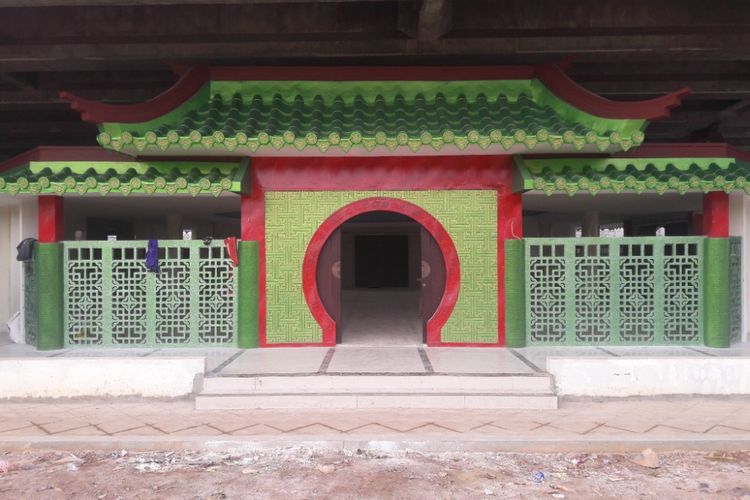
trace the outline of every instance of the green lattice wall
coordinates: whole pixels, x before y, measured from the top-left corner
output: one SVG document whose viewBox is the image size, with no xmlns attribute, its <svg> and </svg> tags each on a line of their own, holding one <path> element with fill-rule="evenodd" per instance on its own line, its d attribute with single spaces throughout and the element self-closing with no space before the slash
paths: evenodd
<svg viewBox="0 0 750 500">
<path fill-rule="evenodd" d="M 356 192 L 270 192 L 265 195 L 267 327 L 267 342 L 275 343 L 321 342 L 322 331 L 308 309 L 302 290 L 302 272 L 303 258 L 309 242 L 317 228 L 335 211 L 349 203 L 371 197 L 390 197 L 412 202 L 427 211 L 439 221 L 453 238 L 461 263 L 461 286 L 458 301 L 452 315 L 442 330 L 443 342 L 467 342 L 488 343 L 497 341 L 497 196 L 495 191 L 456 190 L 452 191 L 378 191 Z"/>
<path fill-rule="evenodd" d="M 704 306 L 704 237 L 651 237 L 646 238 L 530 238 L 525 240 L 525 257 L 527 273 L 526 294 L 526 308 L 528 345 L 654 345 L 699 344 L 703 341 Z"/>
<path fill-rule="evenodd" d="M 64 311 L 65 345 L 70 346 L 156 346 L 163 347 L 236 345 L 237 313 L 237 275 L 222 241 L 214 241 L 207 245 L 200 241 L 162 240 L 159 244 L 159 273 L 148 272 L 145 263 L 147 241 L 85 241 L 64 243 Z"/>
</svg>

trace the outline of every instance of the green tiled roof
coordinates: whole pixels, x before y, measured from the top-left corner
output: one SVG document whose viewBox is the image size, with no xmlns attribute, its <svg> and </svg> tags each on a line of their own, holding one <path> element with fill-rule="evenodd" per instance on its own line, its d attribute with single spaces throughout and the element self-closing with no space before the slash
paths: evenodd
<svg viewBox="0 0 750 500">
<path fill-rule="evenodd" d="M 155 194 L 189 194 L 195 196 L 202 193 L 217 196 L 226 191 L 240 192 L 242 179 L 247 168 L 246 162 L 227 163 L 215 162 L 127 162 L 105 161 L 32 161 L 28 165 L 0 174 L 0 193 L 17 194 L 62 194 L 66 192 L 112 194 L 128 195 L 132 193 Z"/>
<path fill-rule="evenodd" d="M 496 144 L 507 150 L 519 144 L 527 151 L 543 144 L 555 149 L 580 150 L 587 146 L 601 151 L 612 148 L 625 150 L 642 143 L 646 121 L 638 119 L 607 119 L 585 113 L 557 97 L 538 80 L 519 80 L 423 82 L 419 81 L 398 82 L 390 81 L 368 82 L 211 81 L 179 107 L 157 119 L 142 123 L 100 123 L 99 144 L 116 151 L 218 150 L 222 152 L 262 152 L 290 148 L 300 151 L 315 149 L 322 153 L 331 150 L 346 152 L 355 149 L 370 151 L 380 147 L 392 151 L 405 148 L 414 152 L 427 148 L 438 151 L 449 145 L 463 150 L 472 145 L 484 149 Z"/>
<path fill-rule="evenodd" d="M 738 189 L 750 194 L 750 163 L 730 158 L 624 158 L 524 160 L 518 158 L 516 162 L 516 190 L 538 190 L 550 195 L 559 192 L 573 195 L 579 192 L 597 193 L 603 190 L 619 193 L 626 190 L 638 193 L 653 191 L 661 194 L 668 191 L 674 191 L 683 194 L 688 191 L 724 191 L 728 193 Z"/>
</svg>

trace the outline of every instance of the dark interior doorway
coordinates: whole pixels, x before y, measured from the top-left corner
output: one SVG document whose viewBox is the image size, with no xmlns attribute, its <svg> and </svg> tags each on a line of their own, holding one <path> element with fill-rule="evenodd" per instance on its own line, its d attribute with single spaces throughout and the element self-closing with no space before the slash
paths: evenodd
<svg viewBox="0 0 750 500">
<path fill-rule="evenodd" d="M 432 236 L 419 223 L 408 217 L 394 212 L 369 212 L 348 220 L 333 233 L 322 249 L 318 260 L 317 281 L 321 300 L 337 326 L 337 343 L 361 345 L 418 345 L 425 341 L 425 325 L 437 308 L 445 287 L 445 270 L 442 254 Z"/>
<path fill-rule="evenodd" d="M 355 249 L 354 264 L 355 272 L 355 288 L 382 288 L 386 287 L 405 288 L 409 286 L 409 237 L 405 234 L 378 234 L 374 235 L 368 234 L 355 234 Z"/>
</svg>

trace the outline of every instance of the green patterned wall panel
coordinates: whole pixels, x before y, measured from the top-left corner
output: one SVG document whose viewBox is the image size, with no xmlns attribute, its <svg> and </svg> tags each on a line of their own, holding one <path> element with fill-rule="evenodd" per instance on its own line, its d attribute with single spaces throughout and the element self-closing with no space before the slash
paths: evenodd
<svg viewBox="0 0 750 500">
<path fill-rule="evenodd" d="M 174 347 L 185 346 L 223 346 L 236 345 L 237 314 L 237 275 L 222 241 L 214 241 L 207 245 L 203 241 L 161 240 L 159 244 L 159 273 L 148 272 L 145 263 L 147 241 L 85 241 L 64 243 L 64 311 L 65 345 L 70 346 Z"/>
<path fill-rule="evenodd" d="M 742 342 L 742 311 L 743 307 L 742 298 L 742 237 L 731 237 L 729 242 L 730 246 L 730 262 L 729 260 L 730 270 L 730 338 L 732 343 Z"/>
<path fill-rule="evenodd" d="M 497 341 L 497 195 L 495 191 L 459 190 L 449 191 L 270 192 L 265 195 L 267 327 L 267 342 L 275 343 L 321 342 L 322 331 L 308 309 L 302 290 L 302 264 L 307 245 L 320 224 L 334 212 L 349 203 L 371 197 L 391 197 L 414 203 L 433 215 L 445 228 L 454 240 L 461 264 L 461 286 L 458 301 L 452 315 L 442 330 L 443 342 L 468 342 L 489 343 Z"/>
<path fill-rule="evenodd" d="M 525 238 L 527 338 L 529 345 L 649 345 L 700 344 L 703 339 L 703 285 L 704 237 L 649 238 Z"/>
</svg>

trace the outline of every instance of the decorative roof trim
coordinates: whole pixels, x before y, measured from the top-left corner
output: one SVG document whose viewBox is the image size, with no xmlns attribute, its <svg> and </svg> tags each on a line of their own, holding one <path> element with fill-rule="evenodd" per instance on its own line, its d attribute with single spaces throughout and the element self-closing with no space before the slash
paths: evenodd
<svg viewBox="0 0 750 500">
<path fill-rule="evenodd" d="M 682 194 L 691 191 L 705 192 L 722 191 L 729 193 L 736 190 L 750 194 L 750 163 L 730 157 L 683 157 L 677 158 L 663 157 L 641 158 L 567 158 L 526 160 L 516 157 L 513 184 L 514 191 L 540 190 L 549 196 L 555 193 L 566 193 L 570 196 L 583 192 L 593 195 L 606 190 L 616 193 L 626 191 L 638 194 L 649 191 L 661 194 L 670 191 Z"/>
<path fill-rule="evenodd" d="M 125 123 L 136 123 L 155 119 L 175 109 L 184 103 L 197 93 L 209 79 L 210 69 L 204 66 L 197 66 L 185 72 L 173 86 L 154 98 L 142 103 L 123 105 L 113 105 L 81 98 L 65 91 L 60 92 L 60 97 L 71 102 L 71 109 L 81 112 L 81 119 L 86 122 L 99 123 L 110 121 L 115 121 Z"/>
<path fill-rule="evenodd" d="M 249 158 L 230 163 L 205 161 L 197 162 L 135 161 L 131 160 L 119 161 L 66 160 L 60 161 L 48 160 L 27 162 L 0 175 L 0 192 L 13 195 L 24 194 L 32 195 L 77 193 L 81 195 L 92 193 L 103 195 L 120 194 L 125 196 L 135 193 L 148 195 L 207 194 L 218 196 L 225 192 L 242 193 L 248 192 L 247 175 Z"/>
<path fill-rule="evenodd" d="M 560 98 L 574 106 L 593 115 L 610 118 L 621 119 L 640 119 L 653 120 L 668 117 L 672 109 L 680 105 L 682 99 L 691 93 L 690 88 L 685 87 L 677 91 L 654 99 L 638 101 L 613 101 L 592 93 L 575 82 L 557 65 L 545 65 L 535 67 L 535 76 L 541 80 L 548 88 Z"/>
<path fill-rule="evenodd" d="M 249 154 L 283 152 L 301 153 L 312 150 L 321 154 L 334 150 L 346 154 L 353 150 L 368 153 L 380 150 L 387 154 L 398 151 L 415 153 L 430 150 L 439 153 L 451 145 L 461 152 L 472 146 L 478 146 L 480 152 L 496 145 L 503 147 L 494 153 L 512 153 L 511 149 L 520 146 L 530 151 L 541 145 L 548 145 L 553 151 L 565 147 L 579 152 L 588 146 L 598 151 L 608 151 L 612 146 L 626 150 L 637 146 L 644 140 L 644 133 L 636 131 L 626 137 L 617 132 L 604 136 L 591 131 L 584 135 L 578 135 L 570 129 L 561 135 L 551 134 L 544 129 L 534 134 L 521 130 L 507 136 L 497 129 L 485 135 L 473 129 L 463 136 L 450 131 L 434 136 L 426 132 L 414 137 L 402 131 L 392 137 L 384 134 L 366 138 L 357 130 L 342 137 L 336 132 L 320 137 L 312 131 L 298 138 L 291 130 L 279 135 L 270 135 L 264 132 L 257 137 L 249 137 L 242 131 L 228 138 L 219 130 L 205 136 L 196 130 L 185 136 L 180 136 L 172 130 L 162 137 L 148 131 L 145 137 L 133 137 L 129 134 L 123 134 L 124 137 L 113 137 L 107 132 L 98 133 L 97 140 L 103 147 L 118 151 L 133 150 L 137 153 L 148 151 L 155 153 L 178 147 L 186 151 L 192 151 L 196 148 L 211 152 L 219 149 L 224 152 L 237 154 L 241 152 Z"/>
<path fill-rule="evenodd" d="M 95 123 L 138 123 L 153 120 L 175 109 L 192 97 L 210 80 L 263 81 L 270 80 L 287 81 L 398 81 L 515 80 L 539 79 L 559 98 L 588 113 L 602 118 L 651 120 L 668 116 L 671 109 L 679 105 L 683 97 L 691 92 L 688 88 L 651 100 L 622 102 L 612 101 L 592 93 L 571 80 L 557 64 L 540 66 L 390 67 L 216 67 L 198 66 L 184 71 L 176 84 L 160 95 L 143 103 L 124 105 L 112 105 L 84 99 L 64 91 L 60 93 L 61 97 L 71 102 L 71 108 L 80 112 L 84 121 Z"/>
</svg>

